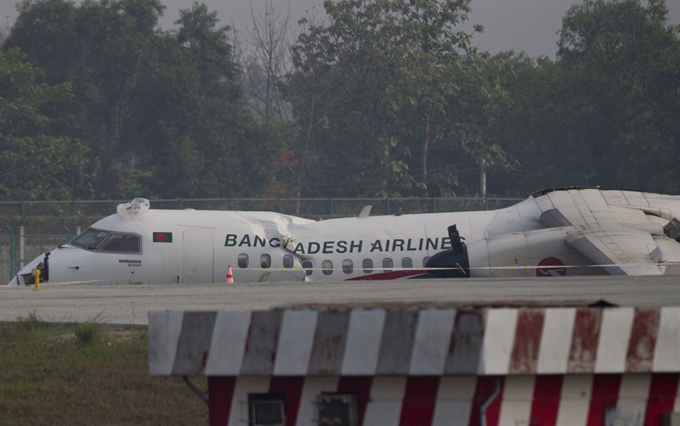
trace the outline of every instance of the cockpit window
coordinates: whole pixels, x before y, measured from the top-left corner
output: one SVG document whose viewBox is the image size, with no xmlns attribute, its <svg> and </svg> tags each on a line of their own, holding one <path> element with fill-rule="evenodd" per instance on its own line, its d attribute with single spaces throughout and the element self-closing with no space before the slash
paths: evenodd
<svg viewBox="0 0 680 426">
<path fill-rule="evenodd" d="M 94 250 L 102 252 L 113 252 L 140 253 L 140 237 L 136 235 L 120 234 L 90 228 L 74 239 L 71 244 L 75 246 L 90 250 Z"/>
<path fill-rule="evenodd" d="M 96 249 L 110 234 L 110 232 L 90 228 L 85 231 L 74 239 L 71 244 L 85 249 L 92 250 Z"/>
<path fill-rule="evenodd" d="M 111 234 L 97 249 L 97 251 L 106 252 L 115 252 L 138 253 L 140 252 L 139 236 L 120 234 Z"/>
</svg>

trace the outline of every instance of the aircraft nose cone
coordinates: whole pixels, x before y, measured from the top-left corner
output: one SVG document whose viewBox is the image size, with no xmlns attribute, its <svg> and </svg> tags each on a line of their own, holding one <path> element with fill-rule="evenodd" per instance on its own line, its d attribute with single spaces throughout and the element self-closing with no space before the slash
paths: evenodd
<svg viewBox="0 0 680 426">
<path fill-rule="evenodd" d="M 34 282 L 26 283 L 24 280 L 24 276 L 31 275 L 32 271 L 43 261 L 45 254 L 44 252 L 24 266 L 21 270 L 20 269 L 11 281 L 10 281 L 8 285 L 32 285 Z"/>
</svg>

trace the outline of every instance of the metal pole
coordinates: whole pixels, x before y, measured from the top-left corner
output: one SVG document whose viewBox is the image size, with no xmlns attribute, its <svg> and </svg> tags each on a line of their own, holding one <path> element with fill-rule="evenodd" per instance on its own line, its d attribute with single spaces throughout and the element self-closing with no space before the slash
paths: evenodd
<svg viewBox="0 0 680 426">
<path fill-rule="evenodd" d="M 11 227 L 8 224 L 7 227 L 10 233 L 10 274 L 9 281 L 15 276 L 16 272 L 16 249 L 14 241 L 14 233 Z"/>
<path fill-rule="evenodd" d="M 183 380 L 189 389 L 203 402 L 207 405 L 209 405 L 209 400 L 189 379 L 187 375 L 183 376 Z"/>
<path fill-rule="evenodd" d="M 23 260 L 25 256 L 25 228 L 22 224 L 19 228 L 19 269 L 22 269 L 24 266 L 24 262 Z"/>
<path fill-rule="evenodd" d="M 484 206 L 485 210 L 488 210 L 487 197 L 487 181 L 486 164 L 486 160 L 482 159 L 480 162 L 480 195 L 483 199 Z"/>
<path fill-rule="evenodd" d="M 486 165 L 486 160 L 482 159 L 480 161 L 480 197 L 486 198 L 487 194 L 487 186 Z"/>
</svg>

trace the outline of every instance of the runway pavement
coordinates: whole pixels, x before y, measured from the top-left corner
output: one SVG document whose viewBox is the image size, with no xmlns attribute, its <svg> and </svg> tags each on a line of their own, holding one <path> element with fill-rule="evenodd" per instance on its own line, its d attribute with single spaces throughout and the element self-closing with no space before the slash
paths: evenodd
<svg viewBox="0 0 680 426">
<path fill-rule="evenodd" d="M 490 306 L 564 306 L 585 305 L 602 299 L 617 305 L 639 307 L 666 306 L 680 306 L 680 277 L 663 276 L 659 277 L 597 277 L 498 279 L 411 280 L 397 281 L 363 281 L 328 283 L 256 283 L 218 284 L 111 285 L 81 284 L 66 286 L 43 286 L 39 292 L 29 287 L 16 287 L 0 286 L 0 321 L 15 321 L 34 312 L 41 320 L 59 322 L 82 322 L 92 320 L 113 324 L 146 324 L 149 310 L 260 310 L 286 306 L 360 305 L 365 306 L 435 305 Z"/>
</svg>

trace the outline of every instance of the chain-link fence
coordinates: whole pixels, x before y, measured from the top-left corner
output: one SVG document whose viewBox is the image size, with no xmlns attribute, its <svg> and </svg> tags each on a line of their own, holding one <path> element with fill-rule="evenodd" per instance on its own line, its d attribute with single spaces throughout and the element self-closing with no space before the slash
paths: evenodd
<svg viewBox="0 0 680 426">
<path fill-rule="evenodd" d="M 8 283 L 23 265 L 42 253 L 70 240 L 97 220 L 115 213 L 117 205 L 130 200 L 105 200 L 101 201 L 58 201 L 48 202 L 30 201 L 0 202 L 0 215 L 5 225 L 0 231 L 0 286 L 6 278 Z M 325 219 L 357 215 L 365 205 L 372 205 L 371 215 L 383 215 L 485 210 L 507 207 L 522 200 L 517 198 L 352 198 L 294 199 L 290 198 L 268 199 L 241 198 L 225 199 L 197 199 L 151 200 L 151 209 L 176 209 L 270 211 L 299 216 L 311 219 Z"/>
</svg>

